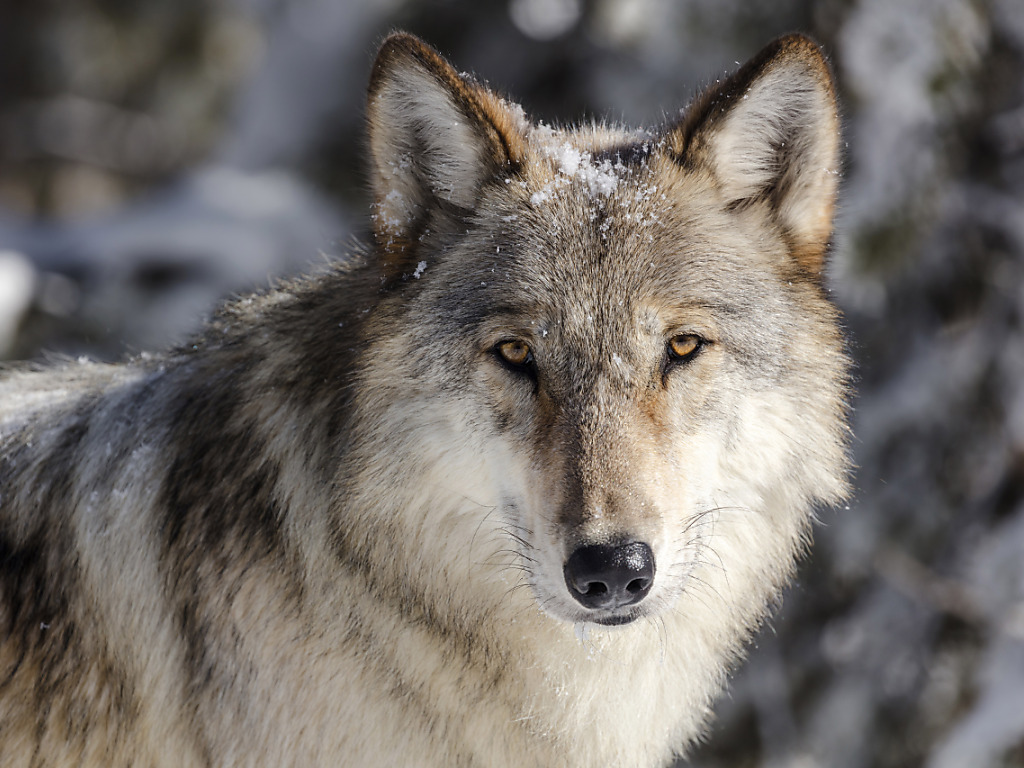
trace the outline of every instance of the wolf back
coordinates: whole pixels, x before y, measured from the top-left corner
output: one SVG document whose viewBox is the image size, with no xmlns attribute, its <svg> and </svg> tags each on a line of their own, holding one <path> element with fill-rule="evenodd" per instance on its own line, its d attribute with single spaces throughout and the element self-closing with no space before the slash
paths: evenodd
<svg viewBox="0 0 1024 768">
<path fill-rule="evenodd" d="M 226 304 L 191 344 L 113 365 L 81 361 L 9 367 L 0 379 L 0 764 L 7 766 L 448 765 L 653 766 L 666 764 L 703 733 L 713 699 L 805 547 L 814 508 L 846 495 L 846 360 L 837 315 L 821 286 L 838 180 L 838 124 L 832 76 L 818 46 L 800 35 L 779 39 L 669 123 L 649 132 L 598 125 L 559 129 L 529 122 L 522 109 L 465 75 L 412 35 L 394 34 L 384 42 L 373 69 L 367 102 L 374 233 L 371 246 L 328 271 Z"/>
</svg>

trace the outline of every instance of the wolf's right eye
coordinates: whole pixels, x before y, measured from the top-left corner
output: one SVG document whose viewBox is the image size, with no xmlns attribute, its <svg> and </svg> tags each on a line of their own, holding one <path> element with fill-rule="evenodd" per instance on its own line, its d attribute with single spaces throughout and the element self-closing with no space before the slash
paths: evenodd
<svg viewBox="0 0 1024 768">
<path fill-rule="evenodd" d="M 499 343 L 495 348 L 496 354 L 507 364 L 515 368 L 525 368 L 529 366 L 533 363 L 533 354 L 529 345 L 521 340 L 510 340 Z"/>
</svg>

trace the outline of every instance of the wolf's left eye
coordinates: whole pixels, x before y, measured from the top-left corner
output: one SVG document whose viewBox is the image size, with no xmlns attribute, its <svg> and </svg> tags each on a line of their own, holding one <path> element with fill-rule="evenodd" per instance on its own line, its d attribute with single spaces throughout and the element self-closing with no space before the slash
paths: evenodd
<svg viewBox="0 0 1024 768">
<path fill-rule="evenodd" d="M 695 334 L 680 334 L 671 338 L 668 343 L 668 349 L 669 357 L 672 362 L 685 362 L 696 356 L 701 350 L 705 343 L 701 337 Z"/>
</svg>

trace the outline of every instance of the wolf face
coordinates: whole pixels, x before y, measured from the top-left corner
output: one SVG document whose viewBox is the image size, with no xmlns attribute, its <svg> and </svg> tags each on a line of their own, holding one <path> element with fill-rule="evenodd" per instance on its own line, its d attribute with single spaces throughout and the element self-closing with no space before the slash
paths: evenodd
<svg viewBox="0 0 1024 768">
<path fill-rule="evenodd" d="M 815 502 L 833 502 L 844 494 L 844 359 L 832 309 L 822 293 L 821 278 L 837 184 L 838 132 L 832 81 L 817 46 L 801 37 L 783 38 L 692 106 L 680 122 L 649 133 L 594 126 L 565 131 L 528 123 L 521 109 L 459 75 L 414 37 L 394 36 L 385 43 L 373 72 L 369 100 L 377 245 L 387 262 L 386 281 L 398 287 L 386 348 L 420 391 L 472 414 L 437 433 L 446 450 L 478 456 L 490 482 L 467 488 L 513 532 L 519 561 L 540 606 L 561 621 L 619 625 L 667 611 L 684 591 L 716 579 L 693 576 L 698 565 L 715 567 L 729 545 L 711 535 L 764 537 L 768 569 L 788 570 L 791 551 Z"/>
</svg>

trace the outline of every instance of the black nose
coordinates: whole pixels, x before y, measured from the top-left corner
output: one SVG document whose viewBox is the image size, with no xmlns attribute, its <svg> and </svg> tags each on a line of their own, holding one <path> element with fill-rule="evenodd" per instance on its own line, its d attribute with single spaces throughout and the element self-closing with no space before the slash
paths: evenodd
<svg viewBox="0 0 1024 768">
<path fill-rule="evenodd" d="M 640 602 L 649 592 L 654 580 L 655 568 L 654 556 L 650 547 L 644 542 L 632 542 L 621 545 L 588 545 L 576 549 L 568 559 L 564 567 L 564 577 L 570 593 L 574 599 L 587 608 L 611 610 Z"/>
</svg>

